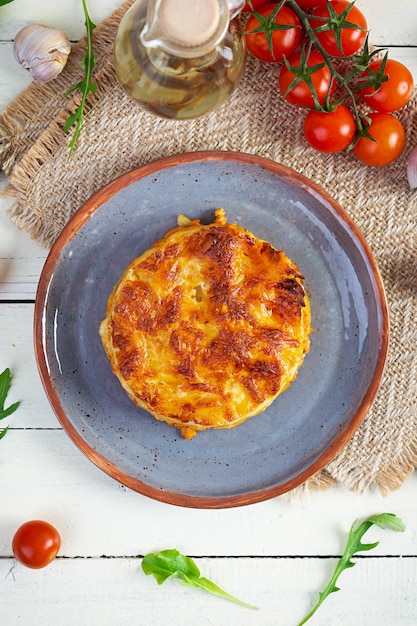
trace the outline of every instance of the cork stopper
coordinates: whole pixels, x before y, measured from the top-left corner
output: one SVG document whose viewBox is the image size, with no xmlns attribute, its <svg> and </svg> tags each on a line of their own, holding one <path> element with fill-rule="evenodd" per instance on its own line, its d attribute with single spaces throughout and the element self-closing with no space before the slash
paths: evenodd
<svg viewBox="0 0 417 626">
<path fill-rule="evenodd" d="M 213 36 L 218 28 L 220 19 L 219 5 L 218 0 L 161 0 L 158 16 L 159 26 L 166 36 L 180 45 L 188 47 L 199 46 L 203 44 Z"/>
</svg>

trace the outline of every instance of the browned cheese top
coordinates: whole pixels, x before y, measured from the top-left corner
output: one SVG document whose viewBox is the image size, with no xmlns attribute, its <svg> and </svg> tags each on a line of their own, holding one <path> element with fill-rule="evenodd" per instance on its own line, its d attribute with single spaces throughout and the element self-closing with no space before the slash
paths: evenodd
<svg viewBox="0 0 417 626">
<path fill-rule="evenodd" d="M 187 438 L 206 428 L 229 428 L 262 411 L 294 380 L 305 354 L 309 351 L 310 313 L 309 302 L 303 287 L 303 276 L 284 253 L 235 224 L 227 224 L 223 210 L 218 209 L 214 223 L 202 225 L 199 220 L 189 221 L 168 233 L 128 266 L 109 299 L 107 314 L 99 330 L 114 372 L 131 398 L 157 418 L 179 427 Z"/>
</svg>

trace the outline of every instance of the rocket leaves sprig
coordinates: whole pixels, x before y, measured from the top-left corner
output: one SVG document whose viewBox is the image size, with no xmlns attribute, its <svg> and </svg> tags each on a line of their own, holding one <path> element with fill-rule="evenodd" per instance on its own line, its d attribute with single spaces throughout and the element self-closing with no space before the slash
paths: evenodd
<svg viewBox="0 0 417 626">
<path fill-rule="evenodd" d="M 202 589 L 207 592 L 240 605 L 244 607 L 257 610 L 258 608 L 240 600 L 224 591 L 214 583 L 208 579 L 200 575 L 200 572 L 194 560 L 182 554 L 177 549 L 170 549 L 159 552 L 158 554 L 150 553 L 145 556 L 142 561 L 142 569 L 146 575 L 152 574 L 160 585 L 171 577 L 176 577 L 183 581 L 183 584 Z"/>
<path fill-rule="evenodd" d="M 64 132 L 68 132 L 75 124 L 75 130 L 69 144 L 69 156 L 71 155 L 82 127 L 85 107 L 88 95 L 96 92 L 97 86 L 92 80 L 92 76 L 95 63 L 95 58 L 93 50 L 93 45 L 92 34 L 96 26 L 90 18 L 85 0 L 82 0 L 82 4 L 84 13 L 87 38 L 87 50 L 79 66 L 84 68 L 84 75 L 83 79 L 69 89 L 65 94 L 66 97 L 78 89 L 82 92 L 82 98 L 80 103 L 73 114 L 68 117 L 64 127 Z"/>
<path fill-rule="evenodd" d="M 340 590 L 336 584 L 339 577 L 342 572 L 347 569 L 351 568 L 356 565 L 351 559 L 354 554 L 363 551 L 369 551 L 377 546 L 380 542 L 366 543 L 362 543 L 362 538 L 372 525 L 376 525 L 381 528 L 389 528 L 396 531 L 402 532 L 405 530 L 405 526 L 401 519 L 395 515 L 390 513 L 385 513 L 377 515 L 371 516 L 358 525 L 355 521 L 350 530 L 344 552 L 342 556 L 338 561 L 328 584 L 324 590 L 319 593 L 319 598 L 316 604 L 306 616 L 297 626 L 303 626 L 314 614 L 328 596 L 332 593 Z"/>
<path fill-rule="evenodd" d="M 20 403 L 16 402 L 5 408 L 5 403 L 11 384 L 11 376 L 9 368 L 6 368 L 0 375 L 0 421 L 12 414 L 18 407 Z M 0 439 L 2 439 L 6 434 L 8 430 L 8 426 L 1 430 L 0 431 Z"/>
</svg>

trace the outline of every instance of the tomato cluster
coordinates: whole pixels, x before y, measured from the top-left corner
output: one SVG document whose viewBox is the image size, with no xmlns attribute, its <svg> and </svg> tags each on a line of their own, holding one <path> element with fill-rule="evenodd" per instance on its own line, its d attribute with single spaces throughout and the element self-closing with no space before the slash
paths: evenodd
<svg viewBox="0 0 417 626">
<path fill-rule="evenodd" d="M 410 72 L 402 63 L 381 55 L 379 50 L 369 51 L 367 21 L 362 12 L 350 0 L 248 0 L 243 10 L 249 12 L 245 30 L 247 48 L 255 57 L 267 62 L 281 64 L 278 82 L 279 93 L 292 105 L 308 109 L 304 122 L 304 136 L 310 146 L 321 152 L 336 152 L 349 149 L 365 164 L 379 166 L 388 164 L 399 156 L 405 144 L 405 132 L 402 124 L 392 113 L 403 107 L 410 100 L 415 82 Z"/>
</svg>

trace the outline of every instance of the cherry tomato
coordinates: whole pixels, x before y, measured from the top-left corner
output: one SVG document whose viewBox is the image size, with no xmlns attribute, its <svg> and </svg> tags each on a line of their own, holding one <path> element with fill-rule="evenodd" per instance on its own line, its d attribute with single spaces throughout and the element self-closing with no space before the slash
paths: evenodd
<svg viewBox="0 0 417 626">
<path fill-rule="evenodd" d="M 390 113 L 384 113 L 376 112 L 369 115 L 371 122 L 368 130 L 374 141 L 366 137 L 361 137 L 353 148 L 353 152 L 357 158 L 368 165 L 375 166 L 383 166 L 388 164 L 395 160 L 401 153 L 405 144 L 405 131 L 403 126 L 399 120 Z"/>
<path fill-rule="evenodd" d="M 360 91 L 361 95 L 366 103 L 375 110 L 381 112 L 390 112 L 395 111 L 406 105 L 412 96 L 414 85 L 414 80 L 412 74 L 405 65 L 395 60 L 387 59 L 383 74 L 388 77 L 388 80 L 382 83 L 376 91 L 374 86 L 363 87 Z M 363 74 L 364 79 L 374 72 L 378 72 L 382 63 L 381 59 L 370 64 L 367 70 Z"/>
<path fill-rule="evenodd" d="M 344 104 L 339 104 L 332 112 L 325 112 L 312 110 L 307 113 L 304 123 L 304 135 L 310 146 L 319 151 L 330 153 L 338 152 L 343 150 L 351 144 L 355 136 L 356 130 L 356 125 L 354 117 L 351 111 Z"/>
<path fill-rule="evenodd" d="M 362 12 L 353 5 L 345 17 L 339 17 L 351 3 L 347 0 L 332 0 L 331 5 L 337 15 L 331 22 L 328 29 L 316 32 L 317 37 L 324 49 L 328 54 L 336 57 L 349 56 L 357 52 L 364 43 L 367 35 L 367 24 L 366 19 Z M 314 16 L 325 18 L 329 18 L 329 10 L 327 4 L 316 8 L 310 13 Z M 319 19 L 311 19 L 310 24 L 315 29 L 323 26 L 326 22 Z M 340 41 L 342 49 L 339 48 L 335 34 L 340 29 Z M 351 27 L 352 23 L 358 27 Z"/>
<path fill-rule="evenodd" d="M 287 92 L 294 79 L 296 78 L 296 73 L 283 64 L 279 77 L 279 88 L 281 93 L 288 102 L 297 106 L 315 108 L 315 103 L 312 92 L 306 81 L 302 80 Z M 324 65 L 313 71 L 310 75 L 319 103 L 323 106 L 326 96 L 334 91 L 334 85 L 331 80 L 331 73 L 321 54 L 313 51 L 309 55 L 306 62 L 307 69 L 322 64 Z M 299 68 L 302 57 L 301 51 L 296 53 L 288 59 L 289 65 L 294 68 Z"/>
<path fill-rule="evenodd" d="M 269 50 L 267 38 L 265 32 L 249 32 L 256 29 L 260 26 L 260 22 L 256 16 L 252 14 L 249 18 L 246 25 L 246 42 L 248 50 L 256 57 L 264 61 L 271 62 L 279 62 L 283 60 L 284 56 L 287 57 L 293 54 L 297 48 L 302 36 L 302 30 L 300 21 L 293 10 L 284 5 L 278 12 L 275 18 L 275 24 L 291 25 L 293 28 L 272 31 L 272 47 L 273 55 Z M 265 18 L 269 17 L 276 8 L 276 5 L 271 4 L 267 4 L 260 7 L 257 12 Z"/>
<path fill-rule="evenodd" d="M 47 566 L 56 557 L 61 545 L 61 539 L 57 530 L 48 522 L 40 520 L 31 520 L 20 526 L 13 537 L 12 548 L 14 555 L 19 562 L 28 567 L 34 569 L 39 569 Z"/>
<path fill-rule="evenodd" d="M 325 6 L 327 1 L 328 0 L 296 0 L 296 3 L 303 9 L 309 9 L 314 8 L 320 6 Z"/>
<path fill-rule="evenodd" d="M 253 10 L 256 10 L 267 2 L 269 0 L 251 0 L 252 8 L 251 7 L 247 1 L 246 3 L 242 10 L 244 12 L 249 12 Z"/>
</svg>

